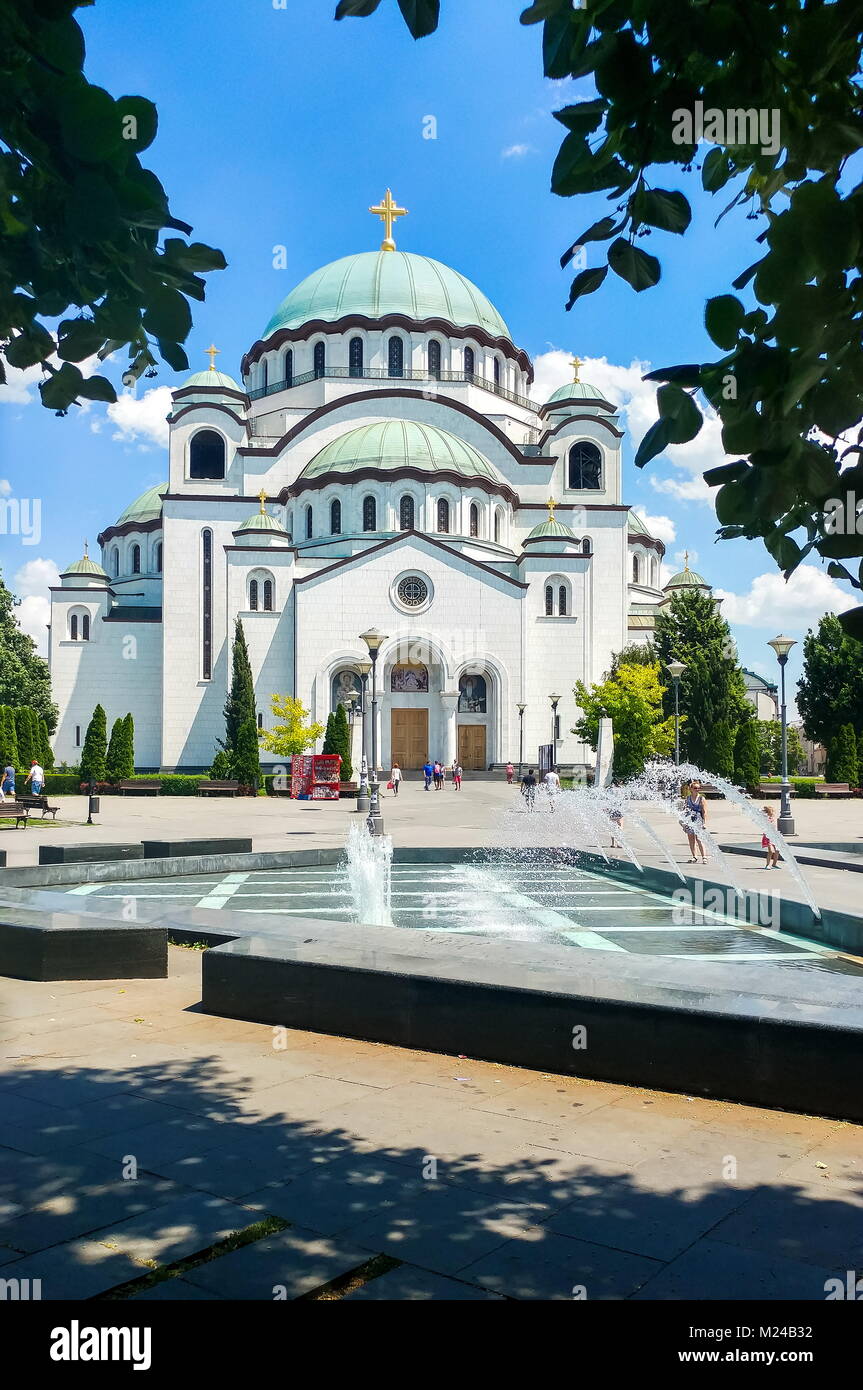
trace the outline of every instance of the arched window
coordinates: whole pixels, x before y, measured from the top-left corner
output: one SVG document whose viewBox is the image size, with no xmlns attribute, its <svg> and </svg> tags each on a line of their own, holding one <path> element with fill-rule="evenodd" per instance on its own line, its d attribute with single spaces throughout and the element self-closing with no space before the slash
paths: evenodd
<svg viewBox="0 0 863 1390">
<path fill-rule="evenodd" d="M 249 609 L 252 611 L 257 611 L 259 598 L 258 591 L 258 580 L 252 579 L 249 584 Z"/>
<path fill-rule="evenodd" d="M 428 347 L 428 371 L 430 376 L 439 380 L 441 372 L 441 345 L 439 341 L 435 340 L 430 340 Z"/>
<path fill-rule="evenodd" d="M 400 501 L 399 510 L 399 524 L 401 530 L 409 530 L 414 529 L 415 517 L 415 506 L 414 499 L 408 495 L 403 495 Z"/>
<path fill-rule="evenodd" d="M 566 616 L 567 612 L 567 590 L 565 585 L 561 585 L 559 588 L 559 601 L 558 612 L 560 616 Z"/>
<path fill-rule="evenodd" d="M 72 614 L 70 618 L 70 637 L 72 641 L 78 641 L 78 618 L 77 614 Z"/>
<path fill-rule="evenodd" d="M 273 581 L 270 579 L 265 579 L 263 586 L 263 610 L 269 612 L 273 611 Z"/>
<path fill-rule="evenodd" d="M 350 340 L 349 347 L 349 375 L 352 377 L 363 377 L 364 355 L 364 349 L 363 340 L 359 337 L 355 337 Z"/>
<path fill-rule="evenodd" d="M 469 514 L 469 533 L 471 537 L 479 537 L 479 509 L 476 503 L 471 503 Z"/>
<path fill-rule="evenodd" d="M 330 534 L 337 535 L 341 533 L 341 502 L 337 499 L 331 503 L 330 510 Z"/>
<path fill-rule="evenodd" d="M 265 358 L 261 360 L 260 369 L 260 388 L 266 392 L 268 385 L 268 363 Z"/>
<path fill-rule="evenodd" d="M 493 361 L 493 368 L 494 382 L 496 386 L 499 386 L 501 382 L 501 368 L 499 359 L 495 357 Z"/>
<path fill-rule="evenodd" d="M 366 496 L 363 501 L 363 508 L 362 512 L 363 524 L 363 530 L 373 532 L 376 530 L 376 499 L 372 496 Z"/>
<path fill-rule="evenodd" d="M 213 534 L 211 529 L 205 528 L 202 533 L 202 678 L 206 680 L 212 679 L 212 580 Z"/>
<path fill-rule="evenodd" d="M 111 570 L 113 577 L 119 577 L 119 552 L 117 547 L 114 547 L 112 551 L 111 566 Z"/>
<path fill-rule="evenodd" d="M 162 573 L 163 567 L 163 543 L 159 542 L 156 546 L 155 551 L 155 568 L 157 573 Z"/>
<path fill-rule="evenodd" d="M 496 509 L 494 515 L 494 529 L 493 533 L 495 542 L 500 542 L 501 532 L 501 514 L 499 509 Z"/>
<path fill-rule="evenodd" d="M 284 363 L 284 379 L 286 387 L 292 386 L 293 382 L 293 350 L 289 349 L 285 354 Z"/>
<path fill-rule="evenodd" d="M 315 344 L 313 355 L 313 368 L 315 377 L 320 377 L 324 376 L 326 365 L 326 345 L 322 340 Z"/>
<path fill-rule="evenodd" d="M 591 543 L 589 538 L 584 538 L 582 542 L 582 554 L 588 557 L 591 553 Z"/>
<path fill-rule="evenodd" d="M 306 539 L 311 539 L 313 532 L 313 512 L 311 506 L 307 506 L 305 513 L 305 533 Z"/>
<path fill-rule="evenodd" d="M 464 350 L 464 370 L 466 375 L 473 376 L 475 369 L 475 355 L 474 350 L 467 345 Z"/>
<path fill-rule="evenodd" d="M 90 637 L 90 615 L 86 613 L 82 615 L 81 625 L 82 629 L 82 641 L 89 641 Z"/>
<path fill-rule="evenodd" d="M 637 555 L 633 555 L 632 564 L 632 577 L 633 583 L 638 584 L 640 576 L 639 573 L 640 567 L 639 562 L 639 558 Z"/>
<path fill-rule="evenodd" d="M 586 441 L 582 441 L 571 448 L 569 455 L 569 488 L 583 490 L 598 490 L 602 487 L 601 476 L 602 470 L 600 452 L 596 445 Z"/>
<path fill-rule="evenodd" d="M 552 585 L 547 585 L 545 589 L 545 612 L 546 616 L 552 616 L 554 612 L 554 591 Z"/>
<path fill-rule="evenodd" d="M 141 549 L 139 545 L 135 544 L 132 549 L 132 574 L 141 574 Z"/>
<path fill-rule="evenodd" d="M 443 533 L 449 533 L 450 527 L 450 505 L 448 500 L 444 498 L 439 498 L 437 505 L 437 531 Z"/>
<path fill-rule="evenodd" d="M 221 479 L 225 478 L 226 460 L 225 441 L 221 435 L 211 428 L 198 431 L 191 439 L 189 451 L 189 479 Z"/>
<path fill-rule="evenodd" d="M 400 337 L 396 336 L 389 339 L 388 354 L 388 373 L 390 377 L 402 377 L 404 370 L 404 343 Z"/>
</svg>

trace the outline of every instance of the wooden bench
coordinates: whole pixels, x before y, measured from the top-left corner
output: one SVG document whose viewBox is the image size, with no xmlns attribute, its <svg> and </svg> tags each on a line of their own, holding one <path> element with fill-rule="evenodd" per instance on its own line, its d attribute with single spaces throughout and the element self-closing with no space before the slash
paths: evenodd
<svg viewBox="0 0 863 1390">
<path fill-rule="evenodd" d="M 239 782 L 232 780 L 207 780 L 200 783 L 197 790 L 198 796 L 209 795 L 222 795 L 235 796 L 239 794 Z"/>
<path fill-rule="evenodd" d="M 20 799 L 12 800 L 7 800 L 0 804 L 0 818 L 14 818 L 16 823 L 16 829 L 22 826 L 26 829 L 32 807 L 25 805 Z"/>
<path fill-rule="evenodd" d="M 143 779 L 131 781 L 121 781 L 117 784 L 119 792 L 124 795 L 129 793 L 147 795 L 158 795 L 161 790 L 161 778 Z"/>
<path fill-rule="evenodd" d="M 849 783 L 822 783 L 814 782 L 809 784 L 813 787 L 816 798 L 821 797 L 850 798 L 851 790 Z M 779 797 L 781 793 L 781 782 L 761 784 L 759 788 L 759 796 L 768 797 Z M 793 784 L 795 780 L 803 780 L 789 777 L 792 795 L 797 795 L 797 791 Z"/>
<path fill-rule="evenodd" d="M 43 819 L 50 814 L 56 821 L 56 815 L 60 807 L 49 805 L 47 796 L 43 794 L 37 795 L 30 795 L 22 794 L 20 798 L 21 805 L 29 811 L 41 810 Z"/>
</svg>

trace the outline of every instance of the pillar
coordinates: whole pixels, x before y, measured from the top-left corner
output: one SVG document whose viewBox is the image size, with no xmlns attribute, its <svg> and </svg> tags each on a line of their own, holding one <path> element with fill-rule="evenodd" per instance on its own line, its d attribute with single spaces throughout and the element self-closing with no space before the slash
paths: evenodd
<svg viewBox="0 0 863 1390">
<path fill-rule="evenodd" d="M 441 692 L 441 701 L 444 723 L 445 762 L 447 766 L 451 766 L 457 757 L 457 726 L 456 722 L 459 691 Z"/>
</svg>

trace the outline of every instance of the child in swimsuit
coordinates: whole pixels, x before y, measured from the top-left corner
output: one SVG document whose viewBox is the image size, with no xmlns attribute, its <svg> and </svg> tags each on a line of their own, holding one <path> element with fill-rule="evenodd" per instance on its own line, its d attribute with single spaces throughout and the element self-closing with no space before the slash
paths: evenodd
<svg viewBox="0 0 863 1390">
<path fill-rule="evenodd" d="M 779 867 L 779 851 L 766 832 L 762 837 L 762 848 L 766 851 L 767 857 L 764 868 L 769 869 L 775 867 Z M 762 810 L 764 814 L 773 825 L 775 822 L 775 810 L 770 806 L 764 806 Z"/>
</svg>

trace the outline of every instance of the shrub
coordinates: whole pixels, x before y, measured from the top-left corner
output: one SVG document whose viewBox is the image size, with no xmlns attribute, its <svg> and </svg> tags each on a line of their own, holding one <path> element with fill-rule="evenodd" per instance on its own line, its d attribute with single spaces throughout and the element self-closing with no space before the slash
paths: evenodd
<svg viewBox="0 0 863 1390">
<path fill-rule="evenodd" d="M 183 774 L 163 774 L 161 778 L 160 794 L 177 796 L 186 795 L 197 795 L 198 788 L 201 782 L 209 779 L 205 775 Z"/>
<path fill-rule="evenodd" d="M 826 773 L 827 782 L 847 783 L 852 787 L 857 783 L 857 744 L 853 726 L 845 723 L 829 743 Z"/>
<path fill-rule="evenodd" d="M 738 728 L 734 749 L 734 779 L 737 785 L 750 789 L 757 789 L 760 778 L 760 742 L 754 720 L 748 720 Z"/>
<path fill-rule="evenodd" d="M 53 796 L 77 794 L 80 789 L 80 777 L 77 773 L 69 772 L 52 772 L 46 770 L 45 794 L 49 797 Z"/>
<path fill-rule="evenodd" d="M 817 784 L 810 780 L 791 779 L 791 784 L 794 795 L 802 799 L 817 799 Z"/>
</svg>

